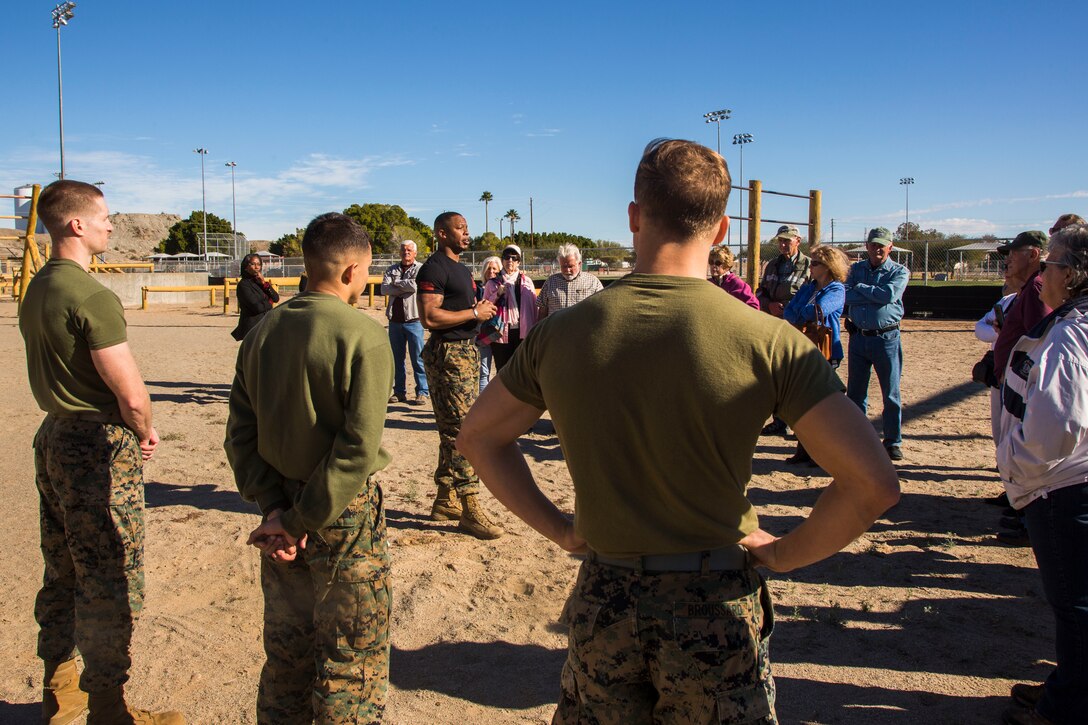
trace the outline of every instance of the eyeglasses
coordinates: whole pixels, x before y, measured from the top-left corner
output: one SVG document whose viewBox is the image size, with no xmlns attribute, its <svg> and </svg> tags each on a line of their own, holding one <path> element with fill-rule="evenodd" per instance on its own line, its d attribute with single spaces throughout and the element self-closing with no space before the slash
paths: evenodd
<svg viewBox="0 0 1088 725">
<path fill-rule="evenodd" d="M 810 267 L 822 266 L 826 266 L 823 263 L 817 260 L 812 260 L 810 263 Z"/>
<path fill-rule="evenodd" d="M 520 256 L 515 254 L 507 254 L 509 255 L 504 255 L 501 259 L 506 260 L 520 261 Z"/>
<path fill-rule="evenodd" d="M 1040 269 L 1040 273 L 1044 273 L 1048 266 L 1063 267 L 1069 267 L 1070 265 L 1066 263 L 1057 261 L 1041 261 L 1039 264 Z"/>
<path fill-rule="evenodd" d="M 725 262 L 723 261 L 710 261 L 708 266 L 715 267 L 722 267 L 726 266 Z"/>
</svg>

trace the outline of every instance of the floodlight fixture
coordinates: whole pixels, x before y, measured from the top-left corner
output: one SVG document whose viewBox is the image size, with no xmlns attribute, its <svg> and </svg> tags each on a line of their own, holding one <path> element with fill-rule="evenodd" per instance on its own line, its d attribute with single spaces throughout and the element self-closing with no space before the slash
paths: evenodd
<svg viewBox="0 0 1088 725">
<path fill-rule="evenodd" d="M 69 21 L 74 15 L 75 2 L 65 2 L 56 6 L 52 12 L 53 23 L 52 27 L 57 30 L 57 57 L 58 79 L 58 106 L 59 128 L 60 166 L 59 179 L 65 179 L 64 142 L 63 106 L 62 66 L 61 61 L 61 43 L 60 28 L 67 25 Z"/>
</svg>

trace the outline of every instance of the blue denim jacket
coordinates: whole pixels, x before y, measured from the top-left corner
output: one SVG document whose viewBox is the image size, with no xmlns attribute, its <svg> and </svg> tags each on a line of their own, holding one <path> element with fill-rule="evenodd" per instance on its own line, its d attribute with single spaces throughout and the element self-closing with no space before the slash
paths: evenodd
<svg viewBox="0 0 1088 725">
<path fill-rule="evenodd" d="M 816 304 L 820 305 L 820 310 L 825 318 L 824 323 L 832 330 L 832 352 L 830 361 L 842 360 L 844 356 L 841 339 L 840 322 L 844 300 L 844 284 L 834 280 L 817 293 L 815 280 L 809 280 L 797 293 L 785 308 L 783 315 L 786 321 L 798 327 L 803 323 L 816 320 Z"/>
<path fill-rule="evenodd" d="M 909 279 L 909 272 L 905 266 L 888 259 L 879 267 L 873 268 L 869 260 L 865 259 L 852 265 L 845 281 L 846 292 L 845 303 L 849 306 L 848 319 L 860 329 L 871 330 L 893 326 L 901 321 L 904 312 L 902 298 Z"/>
</svg>

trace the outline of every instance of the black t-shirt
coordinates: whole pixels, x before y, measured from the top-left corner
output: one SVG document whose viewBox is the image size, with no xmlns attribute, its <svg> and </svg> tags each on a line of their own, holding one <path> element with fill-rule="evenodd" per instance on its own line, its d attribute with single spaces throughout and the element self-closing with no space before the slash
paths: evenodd
<svg viewBox="0 0 1088 725">
<path fill-rule="evenodd" d="M 443 294 L 443 302 L 440 308 L 449 311 L 460 311 L 470 309 L 475 301 L 475 285 L 470 272 L 466 266 L 449 258 L 441 249 L 430 256 L 417 273 L 417 286 L 418 294 Z M 454 341 L 470 339 L 475 336 L 478 324 L 474 318 L 456 326 L 439 330 L 432 330 L 431 335 L 445 341 Z"/>
</svg>

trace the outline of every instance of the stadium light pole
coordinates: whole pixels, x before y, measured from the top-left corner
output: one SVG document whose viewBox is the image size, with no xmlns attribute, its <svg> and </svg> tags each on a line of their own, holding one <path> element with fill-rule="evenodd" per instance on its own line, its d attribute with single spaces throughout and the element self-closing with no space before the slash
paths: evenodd
<svg viewBox="0 0 1088 725">
<path fill-rule="evenodd" d="M 909 186 L 914 184 L 914 177 L 902 177 L 899 181 L 900 185 L 904 185 L 905 195 L 905 212 L 904 237 L 905 241 L 909 241 Z M 925 249 L 925 258 L 923 276 L 923 283 L 928 286 L 928 240 Z"/>
<path fill-rule="evenodd" d="M 204 253 L 206 256 L 207 250 L 207 230 L 206 207 L 205 169 L 205 157 L 208 153 L 207 149 L 203 148 L 198 148 L 193 151 L 200 155 L 201 163 L 202 202 L 203 224 Z M 197 247 L 199 252 L 200 245 Z"/>
<path fill-rule="evenodd" d="M 717 142 L 716 149 L 719 156 L 721 155 L 720 142 L 720 121 L 729 119 L 731 115 L 731 109 L 721 109 L 703 114 L 706 124 L 715 123 L 717 132 Z M 730 228 L 729 233 L 731 242 L 732 229 Z"/>
<path fill-rule="evenodd" d="M 233 248 L 232 253 L 237 255 L 237 229 L 236 206 L 235 183 L 235 168 L 237 165 L 234 161 L 225 162 L 225 166 L 230 167 L 232 180 L 232 214 Z"/>
<path fill-rule="evenodd" d="M 57 32 L 57 53 L 58 87 L 59 137 L 60 163 L 60 170 L 59 179 L 63 180 L 65 176 L 63 105 L 61 54 L 61 27 L 67 25 L 69 20 L 74 17 L 75 2 L 65 2 L 56 6 L 52 11 L 52 26 Z"/>
<path fill-rule="evenodd" d="M 740 183 L 738 191 L 738 215 L 739 233 L 738 252 L 744 243 L 743 232 L 743 190 L 744 186 L 743 163 L 743 150 L 745 145 L 752 142 L 754 139 L 753 135 L 749 133 L 734 134 L 732 144 L 738 145 L 740 153 Z"/>
</svg>

